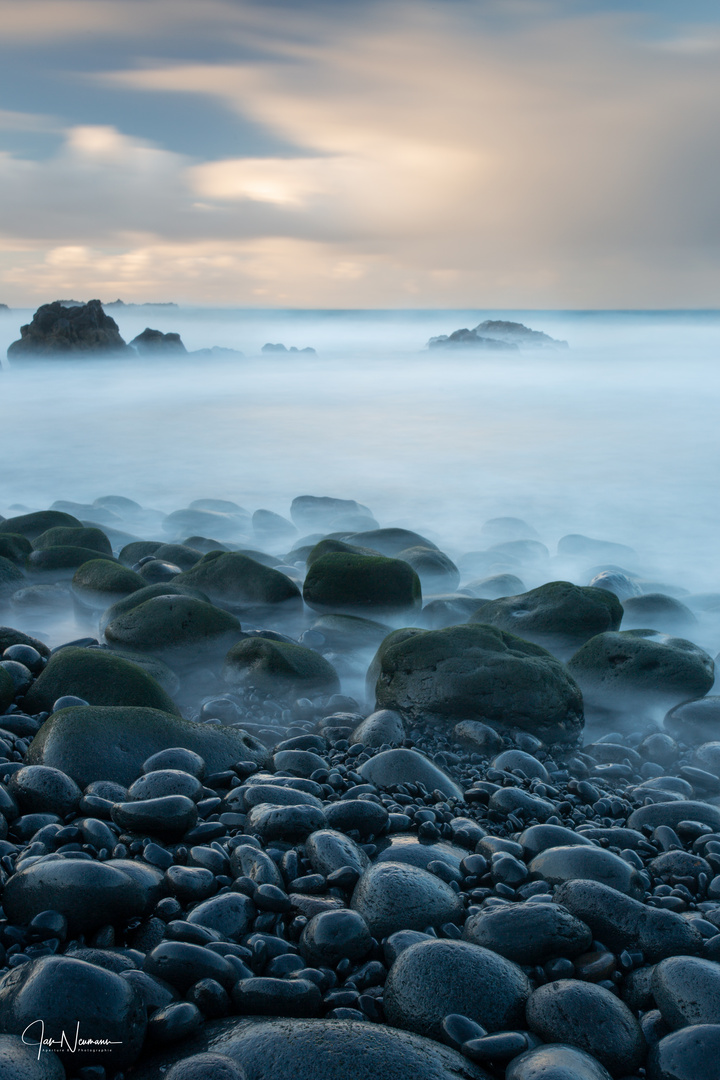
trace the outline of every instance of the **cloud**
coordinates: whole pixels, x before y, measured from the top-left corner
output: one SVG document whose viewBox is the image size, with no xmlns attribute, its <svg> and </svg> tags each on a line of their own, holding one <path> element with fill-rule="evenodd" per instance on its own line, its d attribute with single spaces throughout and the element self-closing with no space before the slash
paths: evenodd
<svg viewBox="0 0 720 1080">
<path fill-rule="evenodd" d="M 243 27 L 253 55 L 236 62 L 156 62 L 94 77 L 104 85 L 152 94 L 200 95 L 254 122 L 297 149 L 296 156 L 249 158 L 232 151 L 219 160 L 198 161 L 100 125 L 69 127 L 63 149 L 46 164 L 0 158 L 0 198 L 18 245 L 35 251 L 13 288 L 31 288 L 32 281 L 84 283 L 92 267 L 111 292 L 163 287 L 204 301 L 245 302 L 261 295 L 269 303 L 380 305 L 408 304 L 515 306 L 626 306 L 714 304 L 720 284 L 720 208 L 716 180 L 720 148 L 709 136 L 720 120 L 720 74 L 712 50 L 656 47 L 637 34 L 637 21 L 622 13 L 568 16 L 559 5 L 543 5 L 543 18 L 531 18 L 528 5 L 417 2 L 284 8 L 280 25 L 277 10 L 245 3 L 212 5 L 210 15 Z M 715 40 L 695 29 L 672 40 Z"/>
</svg>

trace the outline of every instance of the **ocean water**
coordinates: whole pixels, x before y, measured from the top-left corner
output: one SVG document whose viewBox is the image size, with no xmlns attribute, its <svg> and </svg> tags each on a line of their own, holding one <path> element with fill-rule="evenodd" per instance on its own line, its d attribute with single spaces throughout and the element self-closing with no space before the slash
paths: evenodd
<svg viewBox="0 0 720 1080">
<path fill-rule="evenodd" d="M 532 524 L 553 555 L 559 537 L 576 532 L 633 546 L 641 572 L 691 592 L 720 590 L 720 496 L 720 312 L 614 313 L 452 311 L 302 312 L 131 307 L 111 310 L 126 341 L 147 326 L 180 332 L 188 350 L 217 345 L 243 350 L 243 357 L 6 364 L 0 375 L 0 513 L 46 507 L 58 499 L 86 502 L 106 493 L 128 495 L 147 507 L 170 511 L 201 497 L 230 498 L 252 512 L 261 506 L 287 516 L 293 496 L 307 494 L 354 498 L 370 508 L 381 525 L 401 524 L 429 535 L 453 556 L 484 546 L 478 535 L 487 518 L 515 515 Z M 427 338 L 491 318 L 510 318 L 569 342 L 569 350 L 498 353 L 426 350 Z M 13 311 L 0 314 L 0 356 L 31 314 Z M 317 354 L 261 354 L 267 341 L 317 349 Z M 551 562 L 543 574 L 558 577 L 563 567 Z"/>
</svg>

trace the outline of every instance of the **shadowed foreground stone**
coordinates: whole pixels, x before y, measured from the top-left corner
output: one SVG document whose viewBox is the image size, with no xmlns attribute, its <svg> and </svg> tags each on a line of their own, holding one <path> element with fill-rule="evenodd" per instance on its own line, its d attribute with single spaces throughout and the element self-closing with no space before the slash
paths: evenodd
<svg viewBox="0 0 720 1080">
<path fill-rule="evenodd" d="M 150 708 L 177 714 L 177 706 L 154 679 L 137 664 L 106 651 L 70 646 L 54 654 L 25 697 L 25 708 L 32 712 L 49 711 L 58 698 L 69 695 L 80 697 L 95 706 L 124 706 Z"/>
</svg>

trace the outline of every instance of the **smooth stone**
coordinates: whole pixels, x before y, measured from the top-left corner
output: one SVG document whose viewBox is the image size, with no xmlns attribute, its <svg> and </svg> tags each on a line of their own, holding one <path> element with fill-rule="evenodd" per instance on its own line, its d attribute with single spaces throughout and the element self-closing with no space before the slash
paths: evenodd
<svg viewBox="0 0 720 1080">
<path fill-rule="evenodd" d="M 489 1080 L 489 1074 L 463 1057 L 457 1052 L 433 1040 L 382 1025 L 355 1020 L 285 1019 L 264 1020 L 256 1018 L 235 1017 L 206 1024 L 201 1035 L 173 1051 L 154 1055 L 137 1067 L 132 1080 L 156 1080 L 165 1068 L 200 1051 L 224 1052 L 243 1068 L 246 1080 L 276 1080 L 280 1077 L 291 1077 L 295 1080 L 376 1080 L 380 1077 L 390 1077 L 394 1080 Z"/>
<path fill-rule="evenodd" d="M 167 868 L 165 878 L 170 891 L 183 903 L 192 903 L 205 900 L 217 891 L 217 885 L 212 871 L 202 867 L 174 865 Z"/>
<path fill-rule="evenodd" d="M 377 845 L 378 850 L 374 860 L 378 864 L 388 862 L 402 863 L 427 870 L 431 863 L 438 861 L 444 863 L 452 876 L 458 880 L 462 879 L 461 863 L 468 853 L 465 849 L 446 841 L 428 843 L 420 842 L 414 833 L 397 833 L 385 839 L 381 839 Z"/>
<path fill-rule="evenodd" d="M 461 899 L 448 884 L 433 874 L 414 866 L 391 862 L 374 864 L 363 873 L 356 886 L 351 899 L 351 907 L 362 915 L 374 936 L 379 939 L 402 929 L 423 930 L 429 926 L 439 927 L 447 923 L 458 923 L 462 920 L 463 908 Z"/>
<path fill-rule="evenodd" d="M 651 1047 L 647 1061 L 646 1070 L 647 1080 L 715 1080 L 718 1076 L 718 1060 L 720 1056 L 720 1024 L 699 1024 L 685 1027 L 661 1039 Z"/>
<path fill-rule="evenodd" d="M 530 1030 L 545 1042 L 567 1044 L 582 1050 L 594 1057 L 614 1076 L 621 1076 L 634 1070 L 642 1064 L 646 1051 L 645 1040 L 638 1022 L 628 1007 L 605 987 L 576 980 L 560 979 L 540 987 L 533 992 L 527 1003 L 527 1022 Z"/>
<path fill-rule="evenodd" d="M 401 743 L 405 737 L 405 731 L 402 719 L 399 713 L 389 709 L 381 709 L 372 713 L 354 728 L 350 740 L 351 744 L 359 743 L 365 746 L 374 748 L 387 744 L 391 745 Z"/>
<path fill-rule="evenodd" d="M 318 770 L 329 768 L 327 761 L 312 751 L 295 749 L 297 750 L 282 750 L 273 755 L 273 765 L 275 770 L 299 777 L 310 778 L 312 774 Z"/>
<path fill-rule="evenodd" d="M 676 956 L 665 959 L 656 965 L 652 979 L 652 992 L 656 1003 L 666 1023 L 673 1030 L 692 1025 L 712 1024 L 720 1020 L 720 963 L 691 956 Z"/>
<path fill-rule="evenodd" d="M 63 817 L 77 809 L 82 795 L 81 790 L 74 781 L 59 770 L 45 766 L 27 766 L 12 774 L 8 786 L 23 813 L 53 813 Z"/>
<path fill-rule="evenodd" d="M 143 895 L 139 887 L 126 873 L 112 866 L 90 860 L 69 858 L 37 862 L 13 874 L 6 884 L 3 896 L 3 907 L 8 918 L 15 923 L 25 925 L 37 915 L 49 909 L 56 910 L 66 917 L 71 934 L 87 933 L 107 924 L 119 924 L 143 913 Z"/>
<path fill-rule="evenodd" d="M 351 551 L 334 551 L 309 560 L 307 573 L 303 586 L 303 599 L 309 607 L 321 613 L 390 616 L 419 609 L 422 604 L 422 591 L 420 577 L 408 562 L 378 554 L 362 554 Z"/>
<path fill-rule="evenodd" d="M 511 814 L 527 819 L 534 819 L 543 822 L 556 814 L 556 808 L 551 801 L 532 794 L 518 787 L 509 787 L 500 789 L 492 793 L 488 804 L 491 810 L 507 815 Z"/>
<path fill-rule="evenodd" d="M 306 839 L 311 833 L 324 827 L 326 823 L 324 812 L 314 806 L 298 805 L 284 806 L 267 803 L 261 803 L 251 808 L 247 816 L 246 829 L 251 834 L 256 834 L 266 841 L 273 840 L 301 841 Z"/>
<path fill-rule="evenodd" d="M 371 758 L 360 767 L 359 772 L 363 779 L 381 788 L 400 785 L 407 782 L 424 784 L 428 791 L 438 790 L 448 798 L 464 799 L 463 790 L 449 775 L 418 751 L 400 748 L 384 751 Z"/>
<path fill-rule="evenodd" d="M 105 637 L 111 645 L 152 653 L 170 662 L 182 662 L 187 659 L 193 662 L 215 655 L 221 656 L 241 637 L 241 624 L 235 616 L 209 603 L 187 595 L 168 596 L 164 595 L 152 598 L 113 618 L 105 627 Z"/>
<path fill-rule="evenodd" d="M 159 751 L 147 759 L 142 766 L 143 774 L 154 772 L 160 770 L 178 770 L 196 777 L 202 781 L 205 774 L 205 762 L 199 755 L 182 747 L 173 747 Z"/>
<path fill-rule="evenodd" d="M 324 829 L 313 832 L 307 839 L 305 845 L 306 854 L 314 871 L 326 876 L 345 867 L 350 867 L 361 875 L 370 865 L 370 860 L 367 854 L 349 837 L 333 829 Z"/>
<path fill-rule="evenodd" d="M 720 808 L 703 802 L 688 800 L 683 800 L 676 802 L 661 802 L 639 808 L 630 815 L 627 822 L 629 828 L 641 830 L 643 826 L 649 826 L 654 829 L 662 825 L 668 826 L 675 829 L 680 821 L 690 820 L 695 821 L 708 825 L 714 831 L 720 831 Z"/>
<path fill-rule="evenodd" d="M 232 998 L 238 1012 L 249 1014 L 310 1017 L 316 1015 L 320 1008 L 322 997 L 320 990 L 314 982 L 301 978 L 290 980 L 268 977 L 253 977 L 239 980 L 232 989 Z"/>
<path fill-rule="evenodd" d="M 339 693 L 340 684 L 337 672 L 330 662 L 318 653 L 301 645 L 258 637 L 248 637 L 233 645 L 226 655 L 223 670 L 223 679 L 231 687 L 251 686 L 257 691 L 283 697 L 313 697 L 323 694 Z"/>
<path fill-rule="evenodd" d="M 618 955 L 625 949 L 641 951 L 647 963 L 655 963 L 669 956 L 698 954 L 702 950 L 703 937 L 693 925 L 674 912 L 658 908 L 652 908 L 614 889 L 595 881 L 568 881 L 555 890 L 555 900 L 588 925 L 597 939 Z"/>
<path fill-rule="evenodd" d="M 331 829 L 343 832 L 357 831 L 363 838 L 381 834 L 386 830 L 389 819 L 388 811 L 383 806 L 368 799 L 349 799 L 329 804 L 325 808 L 325 814 L 328 825 Z"/>
<path fill-rule="evenodd" d="M 39 1055 L 37 1048 L 28 1042 L 23 1041 L 22 1035 L 2 1034 L 0 1038 L 0 1077 L 4 1080 L 65 1080 L 65 1071 L 58 1056 L 49 1051 Z M 36 1028 L 27 1036 L 30 1041 L 37 1032 Z"/>
<path fill-rule="evenodd" d="M 72 578 L 72 592 L 81 604 L 97 611 L 102 611 L 112 604 L 130 594 L 144 588 L 147 584 L 140 575 L 116 562 L 99 557 L 82 562 Z"/>
<path fill-rule="evenodd" d="M 99 620 L 99 630 L 103 635 L 110 622 L 127 614 L 147 601 L 159 597 L 192 597 L 206 603 L 210 603 L 208 596 L 199 590 L 179 585 L 174 580 L 149 584 L 145 584 L 143 588 L 132 593 L 113 604 L 102 613 Z M 133 559 L 133 563 L 138 560 Z"/>
<path fill-rule="evenodd" d="M 111 814 L 113 821 L 123 829 L 178 839 L 182 838 L 198 821 L 198 810 L 196 804 L 184 795 L 167 795 L 162 797 L 113 804 Z"/>
<path fill-rule="evenodd" d="M 132 985 L 118 975 L 92 964 L 70 958 L 52 956 L 29 961 L 9 971 L 0 981 L 0 1026 L 5 1034 L 25 1035 L 26 1041 L 39 1039 L 41 1027 L 38 1021 L 44 1021 L 44 1039 L 61 1040 L 64 1032 L 73 1049 L 62 1046 L 57 1051 L 60 1061 L 74 1072 L 83 1067 L 101 1064 L 113 1073 L 132 1065 L 140 1054 L 147 1026 L 146 1013 L 141 997 Z M 82 1039 L 108 1040 L 108 1044 L 101 1047 L 74 1045 L 76 1033 Z"/>
<path fill-rule="evenodd" d="M 183 747 L 202 757 L 209 773 L 221 772 L 238 762 L 250 760 L 262 766 L 269 761 L 267 750 L 261 742 L 243 730 L 195 723 L 155 709 L 118 707 L 74 707 L 55 713 L 44 724 L 28 749 L 26 764 L 44 764 L 58 769 L 84 788 L 95 780 L 110 780 L 128 786 L 140 775 L 144 762 L 152 755 L 169 747 Z"/>
<path fill-rule="evenodd" d="M 517 1057 L 510 1063 L 505 1073 L 505 1080 L 610 1080 L 610 1075 L 597 1059 L 576 1048 L 562 1045 L 549 1045 L 536 1047 Z"/>
<path fill-rule="evenodd" d="M 70 514 L 62 511 L 52 510 L 35 511 L 11 517 L 0 522 L 0 533 L 8 533 L 23 536 L 32 542 L 51 528 L 58 527 L 83 528 L 82 521 Z"/>
<path fill-rule="evenodd" d="M 545 767 L 538 759 L 523 751 L 515 749 L 510 749 L 499 754 L 492 762 L 492 767 L 502 771 L 513 772 L 519 769 L 527 778 L 537 778 L 546 783 L 550 783 L 550 777 Z"/>
<path fill-rule="evenodd" d="M 250 898 L 240 893 L 226 893 L 204 901 L 193 908 L 187 917 L 189 923 L 207 927 L 220 933 L 225 940 L 239 940 L 250 928 L 256 913 L 255 905 Z"/>
<path fill-rule="evenodd" d="M 242 790 L 242 802 L 246 810 L 263 803 L 269 803 L 280 806 L 312 806 L 320 810 L 324 809 L 321 800 L 314 795 L 295 788 L 276 785 L 268 783 L 249 785 L 241 789 L 231 789 L 226 799 L 227 803 L 235 806 L 239 805 L 240 793 Z"/>
<path fill-rule="evenodd" d="M 502 749 L 503 739 L 493 728 L 479 721 L 465 720 L 456 724 L 453 730 L 453 736 L 456 742 L 467 750 L 480 753 L 488 756 Z"/>
<path fill-rule="evenodd" d="M 401 952 L 391 967 L 384 988 L 384 1008 L 387 1019 L 394 1026 L 440 1038 L 442 1029 L 442 1022 L 447 1013 L 458 1013 L 476 1022 L 487 1031 L 509 1030 L 520 1026 L 524 1017 L 525 1004 L 531 991 L 529 980 L 518 966 L 490 951 L 465 942 L 445 940 L 432 940 L 416 944 Z"/>
<path fill-rule="evenodd" d="M 170 1045 L 184 1041 L 201 1030 L 204 1020 L 203 1015 L 195 1004 L 187 1001 L 175 1002 L 156 1011 L 149 1017 L 147 1032 L 147 1042 L 152 1045 Z"/>
<path fill-rule="evenodd" d="M 345 958 L 355 962 L 365 957 L 372 947 L 373 941 L 370 931 L 364 919 L 356 911 L 342 910 L 325 912 L 314 916 L 303 929 L 299 943 L 300 954 L 310 967 L 335 967 L 339 961 Z"/>
<path fill-rule="evenodd" d="M 636 869 L 619 856 L 601 848 L 578 845 L 570 845 L 562 847 L 549 848 L 535 857 L 528 866 L 532 877 L 543 879 L 553 886 L 580 879 L 596 881 L 635 899 L 641 898 L 646 888 Z"/>
<path fill-rule="evenodd" d="M 198 1054 L 177 1063 L 166 1073 L 165 1080 L 246 1080 L 246 1074 L 243 1068 L 226 1055 L 212 1052 Z"/>
<path fill-rule="evenodd" d="M 203 785 L 197 777 L 177 769 L 160 769 L 145 774 L 138 778 L 128 789 L 128 799 L 132 801 L 138 800 L 155 799 L 166 796 L 175 795 L 182 795 L 197 803 L 203 796 Z"/>
<path fill-rule="evenodd" d="M 230 870 L 234 877 L 248 877 L 258 885 L 267 884 L 273 885 L 279 888 L 284 888 L 284 880 L 275 862 L 263 851 L 249 844 L 240 844 L 233 849 L 230 859 Z M 310 843 L 310 837 L 306 845 Z M 320 835 L 316 833 L 312 835 Z"/>
<path fill-rule="evenodd" d="M 693 701 L 686 701 L 672 708 L 664 718 L 663 725 L 668 734 L 679 741 L 694 743 L 720 739 L 720 695 L 709 695 Z"/>
<path fill-rule="evenodd" d="M 191 568 L 174 579 L 174 584 L 198 589 L 207 594 L 211 601 L 219 606 L 236 613 L 258 614 L 267 611 L 295 613 L 302 609 L 302 598 L 298 585 L 276 569 L 264 565 L 239 552 L 224 552 L 216 550 L 207 553 Z"/>
<path fill-rule="evenodd" d="M 217 981 L 229 991 L 237 980 L 236 970 L 229 961 L 217 953 L 198 945 L 177 941 L 164 941 L 146 955 L 143 965 L 143 971 L 152 976 L 162 979 L 183 993 L 201 979 L 209 978 Z"/>
<path fill-rule="evenodd" d="M 493 908 L 490 912 L 482 909 L 466 921 L 463 931 L 464 940 L 491 950 L 516 963 L 524 965 L 537 965 L 555 957 L 575 957 L 590 949 L 593 938 L 590 928 L 556 903 L 522 903 Z"/>
<path fill-rule="evenodd" d="M 149 915 L 157 903 L 166 893 L 166 887 L 163 874 L 155 867 L 137 859 L 123 858 L 113 858 L 105 861 L 104 865 L 119 870 L 133 881 L 140 894 L 142 906 L 140 913 L 144 916 Z"/>
<path fill-rule="evenodd" d="M 593 846 L 590 839 L 583 834 L 575 832 L 562 826 L 544 824 L 528 827 L 517 839 L 523 849 L 523 856 L 527 862 L 547 849 L 562 846 L 580 845 L 585 846 Z"/>
<path fill-rule="evenodd" d="M 47 665 L 35 681 L 25 698 L 24 707 L 31 713 L 51 710 L 55 701 L 62 696 L 74 695 L 97 707 L 117 707 L 122 706 L 150 708 L 178 715 L 177 707 L 170 697 L 150 675 L 136 664 L 105 650 L 68 646 L 52 655 Z"/>
</svg>

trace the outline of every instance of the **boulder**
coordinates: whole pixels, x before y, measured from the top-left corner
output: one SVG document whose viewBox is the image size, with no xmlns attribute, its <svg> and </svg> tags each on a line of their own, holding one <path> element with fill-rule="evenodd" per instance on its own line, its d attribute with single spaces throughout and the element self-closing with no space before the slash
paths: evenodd
<svg viewBox="0 0 720 1080">
<path fill-rule="evenodd" d="M 586 642 L 569 661 L 568 670 L 581 688 L 587 711 L 600 715 L 629 713 L 636 720 L 638 712 L 650 713 L 664 711 L 685 700 L 704 696 L 711 689 L 714 679 L 714 662 L 706 652 L 688 640 L 658 634 L 653 631 L 623 631 L 602 633 Z"/>
<path fill-rule="evenodd" d="M 184 586 L 178 586 L 175 581 L 146 585 L 111 605 L 100 617 L 100 630 L 103 634 L 110 622 L 134 609 L 149 600 L 160 596 L 187 596 L 210 603 L 209 598 L 203 592 Z"/>
<path fill-rule="evenodd" d="M 73 527 L 82 528 L 82 522 L 70 514 L 61 511 L 51 510 L 33 512 L 6 519 L 0 522 L 0 534 L 6 533 L 23 536 L 32 542 L 48 530 L 54 527 Z"/>
<path fill-rule="evenodd" d="M 143 332 L 135 337 L 130 343 L 140 356 L 175 356 L 186 355 L 187 351 L 181 340 L 179 333 L 174 332 L 164 333 L 156 329 L 146 328 Z"/>
<path fill-rule="evenodd" d="M 353 544 L 369 548 L 388 557 L 398 557 L 401 552 L 409 548 L 418 547 L 429 549 L 437 549 L 435 544 L 426 537 L 413 531 L 397 527 L 379 528 L 357 532 L 346 538 Z"/>
<path fill-rule="evenodd" d="M 211 655 L 223 654 L 241 635 L 241 623 L 230 613 L 211 604 L 189 596 L 175 596 L 161 595 L 147 600 L 111 620 L 105 628 L 105 639 L 112 645 L 151 653 L 169 661 L 190 659 L 194 662 Z"/>
<path fill-rule="evenodd" d="M 324 657 L 310 649 L 300 645 L 258 637 L 250 637 L 237 642 L 226 655 L 222 678 L 231 686 L 252 685 L 256 690 L 284 697 L 312 697 L 322 694 L 339 693 L 340 683 L 335 669 Z"/>
<path fill-rule="evenodd" d="M 428 548 L 420 545 L 402 550 L 397 557 L 410 565 L 420 578 L 422 588 L 425 592 L 432 593 L 452 592 L 460 583 L 460 573 L 457 567 L 445 553 L 435 548 Z"/>
<path fill-rule="evenodd" d="M 12 562 L 8 559 L 0 556 L 0 599 L 4 599 L 10 596 L 27 583 L 25 576 L 19 568 Z"/>
<path fill-rule="evenodd" d="M 173 584 L 201 590 L 218 606 L 234 612 L 286 611 L 291 614 L 301 608 L 302 600 L 298 586 L 292 580 L 273 568 L 265 566 L 238 552 L 211 551 L 190 569 L 177 576 Z"/>
<path fill-rule="evenodd" d="M 112 547 L 110 541 L 101 529 L 94 527 L 61 527 L 49 528 L 34 540 L 32 546 L 35 551 L 66 545 L 80 547 L 94 551 L 112 558 Z"/>
<path fill-rule="evenodd" d="M 31 323 L 21 326 L 21 338 L 10 345 L 7 351 L 8 359 L 13 360 L 37 357 L 52 359 L 94 355 L 129 357 L 132 353 L 122 338 L 115 320 L 105 313 L 100 300 L 92 300 L 87 303 L 69 307 L 58 301 L 43 305 L 34 313 Z"/>
<path fill-rule="evenodd" d="M 378 707 L 393 709 L 412 719 L 422 718 L 453 725 L 461 719 L 475 719 L 528 730 L 546 742 L 571 742 L 583 728 L 583 706 L 580 690 L 561 663 L 541 647 L 493 627 L 479 624 L 450 627 L 434 631 L 403 629 L 388 636 L 379 649 L 368 673 L 369 693 L 373 683 Z"/>
<path fill-rule="evenodd" d="M 57 545 L 50 547 L 33 551 L 29 554 L 26 560 L 26 567 L 29 574 L 40 579 L 55 581 L 72 579 L 78 568 L 91 561 L 98 561 L 99 555 L 96 549 L 70 545 Z M 117 562 L 111 555 L 103 554 L 102 562 Z"/>
<path fill-rule="evenodd" d="M 45 765 L 61 770 L 82 788 L 97 780 L 110 780 L 127 787 L 140 776 L 144 762 L 154 754 L 169 747 L 183 747 L 199 755 L 205 763 L 208 773 L 223 772 L 238 762 L 251 760 L 262 766 L 269 764 L 269 755 L 261 743 L 242 729 L 195 723 L 156 709 L 132 707 L 104 707 L 76 706 L 55 712 L 43 725 L 28 748 L 27 765 Z"/>
<path fill-rule="evenodd" d="M 548 583 L 528 592 L 489 601 L 476 610 L 469 621 L 488 624 L 540 645 L 554 653 L 569 655 L 591 638 L 606 631 L 618 631 L 623 615 L 623 608 L 615 595 L 607 590 L 576 586 L 568 582 L 559 581 Z"/>
<path fill-rule="evenodd" d="M 337 552 L 315 560 L 309 567 L 303 588 L 303 597 L 307 605 L 316 610 L 326 612 L 364 613 L 388 615 L 410 612 L 421 607 L 422 597 L 420 581 L 416 573 L 406 562 L 378 555 L 371 556 Z"/>
<path fill-rule="evenodd" d="M 137 665 L 104 649 L 67 646 L 54 654 L 25 697 L 25 707 L 32 712 L 49 711 L 58 698 L 69 695 L 80 697 L 93 706 L 128 706 L 143 707 L 178 714 L 178 709 L 172 700 L 152 677 Z"/>
<path fill-rule="evenodd" d="M 293 499 L 290 510 L 291 519 L 297 527 L 305 532 L 323 531 L 331 527 L 336 519 L 341 516 L 355 516 L 372 517 L 369 509 L 353 500 L 305 495 Z"/>
<path fill-rule="evenodd" d="M 101 611 L 131 593 L 145 587 L 147 583 L 138 574 L 114 561 L 97 558 L 83 562 L 72 578 L 72 592 L 81 604 L 92 609 Z"/>
<path fill-rule="evenodd" d="M 19 566 L 24 566 L 26 558 L 32 550 L 32 544 L 27 538 L 18 534 L 6 533 L 0 535 L 0 557 L 8 560 Z"/>
<path fill-rule="evenodd" d="M 427 344 L 428 349 L 453 348 L 498 351 L 519 351 L 516 343 L 499 340 L 493 337 L 480 335 L 473 329 L 461 328 L 448 335 L 441 335 L 430 338 Z"/>
</svg>

